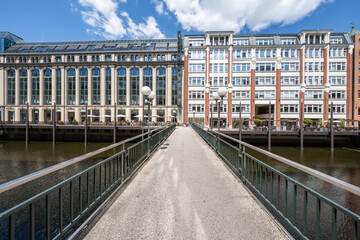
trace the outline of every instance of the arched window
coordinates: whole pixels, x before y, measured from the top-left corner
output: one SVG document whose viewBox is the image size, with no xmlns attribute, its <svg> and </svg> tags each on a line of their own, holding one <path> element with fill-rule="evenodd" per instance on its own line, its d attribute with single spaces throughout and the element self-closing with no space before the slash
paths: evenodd
<svg viewBox="0 0 360 240">
<path fill-rule="evenodd" d="M 105 71 L 105 104 L 107 105 L 111 105 L 111 68 L 106 68 Z"/>
<path fill-rule="evenodd" d="M 156 104 L 159 105 L 165 105 L 166 95 L 166 69 L 164 68 L 160 68 L 158 69 L 157 70 L 156 94 Z"/>
<path fill-rule="evenodd" d="M 52 74 L 51 69 L 46 69 L 44 72 L 44 105 L 51 105 L 52 103 Z"/>
<path fill-rule="evenodd" d="M 120 105 L 126 105 L 126 70 L 125 68 L 121 68 L 117 70 L 117 84 L 118 88 L 117 93 L 117 103 Z"/>
<path fill-rule="evenodd" d="M 26 69 L 22 69 L 20 72 L 20 89 L 19 104 L 21 105 L 25 105 L 27 102 L 27 97 L 28 87 L 27 80 L 28 82 L 27 75 L 27 71 Z"/>
<path fill-rule="evenodd" d="M 92 70 L 92 104 L 95 105 L 100 105 L 100 69 L 98 68 L 96 68 Z"/>
<path fill-rule="evenodd" d="M 61 69 L 57 69 L 56 72 L 56 103 L 59 105 L 63 104 L 62 103 L 61 98 L 61 89 L 62 91 L 61 84 Z"/>
<path fill-rule="evenodd" d="M 80 72 L 80 105 L 84 105 L 88 103 L 88 69 L 84 68 L 81 68 L 79 74 Z"/>
<path fill-rule="evenodd" d="M 31 104 L 34 105 L 39 105 L 39 92 L 40 83 L 39 79 L 40 73 L 38 69 L 36 69 L 32 71 L 32 78 L 31 83 L 32 89 L 31 94 L 32 92 L 31 99 Z"/>
<path fill-rule="evenodd" d="M 130 88 L 131 86 L 130 93 L 131 105 L 139 105 L 139 69 L 137 68 L 132 68 L 130 71 Z"/>
<path fill-rule="evenodd" d="M 147 86 L 151 88 L 152 90 L 152 69 L 150 68 L 145 68 L 143 71 L 143 86 Z"/>
<path fill-rule="evenodd" d="M 75 69 L 69 69 L 67 72 L 67 104 L 70 105 L 75 105 L 76 103 L 76 86 L 75 73 Z"/>
<path fill-rule="evenodd" d="M 15 105 L 15 70 L 12 69 L 8 71 L 7 76 L 7 105 Z"/>
<path fill-rule="evenodd" d="M 176 68 L 172 68 L 172 89 L 171 87 L 172 100 L 171 105 L 177 105 L 177 93 L 178 93 L 177 89 L 178 83 L 178 79 L 177 75 L 178 73 L 178 69 Z"/>
</svg>

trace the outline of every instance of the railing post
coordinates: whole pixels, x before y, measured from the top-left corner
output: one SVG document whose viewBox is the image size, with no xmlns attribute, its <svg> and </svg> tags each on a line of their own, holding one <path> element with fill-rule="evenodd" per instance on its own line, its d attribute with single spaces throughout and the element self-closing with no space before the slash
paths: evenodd
<svg viewBox="0 0 360 240">
<path fill-rule="evenodd" d="M 56 104 L 54 100 L 53 118 L 53 145 L 57 144 L 56 143 L 56 120 L 57 122 L 56 115 Z"/>
<path fill-rule="evenodd" d="M 87 145 L 87 137 L 88 133 L 87 135 L 88 127 L 88 105 L 86 102 L 85 111 L 85 133 L 84 140 L 84 144 Z"/>
<path fill-rule="evenodd" d="M 113 135 L 114 133 L 113 138 L 113 143 L 116 143 L 116 114 L 117 116 L 116 111 L 116 101 L 114 104 L 114 131 Z"/>
<path fill-rule="evenodd" d="M 26 119 L 26 145 L 30 144 L 29 143 L 29 103 L 27 103 Z"/>
<path fill-rule="evenodd" d="M 269 111 L 268 126 L 268 151 L 271 151 L 271 101 L 269 101 Z"/>
<path fill-rule="evenodd" d="M 333 99 L 331 102 L 331 124 L 330 128 L 331 140 L 331 151 L 334 151 L 334 135 L 333 120 Z"/>
</svg>

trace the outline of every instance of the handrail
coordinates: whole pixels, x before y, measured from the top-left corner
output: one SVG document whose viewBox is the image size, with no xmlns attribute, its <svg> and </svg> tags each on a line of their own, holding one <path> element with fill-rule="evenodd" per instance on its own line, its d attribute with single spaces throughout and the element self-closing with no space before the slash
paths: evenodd
<svg viewBox="0 0 360 240">
<path fill-rule="evenodd" d="M 277 160 L 288 165 L 320 179 L 326 182 L 334 185 L 340 188 L 348 191 L 358 196 L 360 196 L 360 187 L 358 187 L 349 183 L 343 181 L 321 172 L 300 164 L 275 154 L 262 149 L 247 143 L 234 138 L 222 133 L 218 133 L 214 131 L 211 131 L 219 135 L 237 143 L 261 153 L 267 156 Z"/>
<path fill-rule="evenodd" d="M 140 137 L 148 135 L 147 131 L 146 133 L 141 134 L 125 140 L 99 149 L 68 160 L 38 171 L 24 176 L 2 184 L 0 186 L 0 194 L 9 190 L 17 187 L 21 185 L 29 182 L 51 173 L 59 170 L 89 158 L 119 146 L 132 141 Z M 165 126 L 165 127 L 155 129 L 150 131 L 150 133 L 161 130 L 168 127 L 169 126 Z"/>
</svg>

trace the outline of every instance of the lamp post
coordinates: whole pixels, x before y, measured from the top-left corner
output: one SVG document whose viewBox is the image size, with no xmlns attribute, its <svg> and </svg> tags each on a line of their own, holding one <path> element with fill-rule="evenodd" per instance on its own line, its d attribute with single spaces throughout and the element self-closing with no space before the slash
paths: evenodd
<svg viewBox="0 0 360 240">
<path fill-rule="evenodd" d="M 173 120 L 175 124 L 176 122 L 177 111 L 175 110 L 173 110 L 173 113 L 174 119 Z"/>
<path fill-rule="evenodd" d="M 303 121 L 304 117 L 303 106 L 304 105 L 303 101 L 303 97 L 301 97 L 300 115 L 300 143 L 301 147 L 300 145 L 301 150 L 303 150 Z M 303 95 L 305 92 L 306 87 L 305 83 L 302 83 L 300 89 L 300 91 Z"/>
<path fill-rule="evenodd" d="M 195 112 L 197 111 L 193 110 L 193 123 L 195 123 Z"/>
<path fill-rule="evenodd" d="M 155 94 L 149 87 L 145 86 L 141 89 L 142 95 L 143 93 L 144 98 L 147 98 L 148 110 L 148 156 L 150 152 L 150 102 L 154 97 L 155 99 Z M 145 106 L 145 101 L 144 104 Z M 143 114 L 144 116 L 144 111 Z"/>
<path fill-rule="evenodd" d="M 218 96 L 222 99 L 221 100 L 218 105 L 218 123 L 219 123 L 218 128 L 219 134 L 220 132 L 220 106 L 223 101 L 223 99 L 226 95 L 227 93 L 227 89 L 224 87 L 220 87 L 217 91 Z"/>
<path fill-rule="evenodd" d="M 212 96 L 215 101 L 215 105 L 217 106 L 218 112 L 218 123 L 217 123 L 219 127 L 220 111 L 219 110 L 218 102 L 220 99 L 220 97 L 218 93 L 217 92 L 213 92 L 213 96 Z M 218 126 L 218 130 L 219 128 Z"/>
</svg>

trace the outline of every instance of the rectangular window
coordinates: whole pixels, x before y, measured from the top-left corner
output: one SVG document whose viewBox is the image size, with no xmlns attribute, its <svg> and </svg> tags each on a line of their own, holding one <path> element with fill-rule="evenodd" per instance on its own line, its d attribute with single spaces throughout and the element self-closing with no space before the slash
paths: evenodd
<svg viewBox="0 0 360 240">
<path fill-rule="evenodd" d="M 298 99 L 299 97 L 299 91 L 295 90 L 282 90 L 281 93 L 281 99 Z"/>
<path fill-rule="evenodd" d="M 245 46 L 249 45 L 249 40 L 245 39 L 234 39 L 233 44 L 237 46 Z"/>
<path fill-rule="evenodd" d="M 233 91 L 233 96 L 232 96 L 234 100 L 239 99 L 250 99 L 250 91 Z"/>
<path fill-rule="evenodd" d="M 275 63 L 257 63 L 256 66 L 256 71 L 275 71 Z"/>
<path fill-rule="evenodd" d="M 345 99 L 346 93 L 346 91 L 330 91 L 329 95 L 330 99 Z"/>
<path fill-rule="evenodd" d="M 281 104 L 280 107 L 280 112 L 283 113 L 297 113 L 298 111 L 298 105 L 296 104 Z"/>
<path fill-rule="evenodd" d="M 299 63 L 282 63 L 281 65 L 282 69 L 280 70 L 285 71 L 299 71 Z"/>
<path fill-rule="evenodd" d="M 304 112 L 307 113 L 322 113 L 322 105 L 314 104 L 305 104 L 304 108 Z"/>
<path fill-rule="evenodd" d="M 244 113 L 249 113 L 250 111 L 250 106 L 247 104 L 241 104 L 241 112 Z M 240 104 L 233 104 L 232 107 L 232 112 L 235 113 L 239 113 L 240 109 Z"/>
<path fill-rule="evenodd" d="M 275 85 L 275 77 L 256 77 L 255 82 L 256 85 Z"/>
<path fill-rule="evenodd" d="M 269 39 L 257 39 L 256 41 L 256 45 L 261 45 L 259 46 L 266 45 L 273 45 L 273 40 Z"/>
<path fill-rule="evenodd" d="M 233 77 L 233 79 L 232 83 L 234 86 L 245 85 L 250 85 L 250 78 L 248 77 Z"/>
<path fill-rule="evenodd" d="M 329 79 L 329 83 L 332 85 L 344 85 L 346 84 L 346 80 L 345 76 L 330 76 Z"/>
<path fill-rule="evenodd" d="M 276 54 L 276 49 L 257 49 L 256 52 L 256 57 L 259 58 L 274 58 Z"/>
<path fill-rule="evenodd" d="M 275 91 L 269 90 L 256 90 L 255 93 L 255 99 L 275 99 Z"/>
<path fill-rule="evenodd" d="M 317 90 L 308 90 L 310 91 L 306 91 L 305 94 L 305 99 L 322 99 L 323 97 L 323 91 Z"/>
<path fill-rule="evenodd" d="M 345 105 L 343 104 L 334 104 L 333 107 L 333 112 L 336 113 L 345 113 Z M 331 113 L 331 105 L 329 105 L 329 113 Z"/>
<path fill-rule="evenodd" d="M 205 99 L 205 96 L 204 91 L 189 91 L 189 99 Z"/>
<path fill-rule="evenodd" d="M 192 50 L 190 51 L 189 52 L 189 59 L 205 59 L 205 50 Z"/>
<path fill-rule="evenodd" d="M 250 71 L 250 64 L 246 63 L 234 63 L 233 66 L 233 72 L 239 72 Z"/>
<path fill-rule="evenodd" d="M 250 58 L 251 56 L 251 50 L 249 49 L 237 49 L 233 51 L 233 58 Z"/>
<path fill-rule="evenodd" d="M 189 64 L 189 72 L 203 72 L 205 71 L 205 67 L 204 64 Z"/>
<path fill-rule="evenodd" d="M 204 85 L 204 77 L 189 77 L 189 85 L 200 86 Z"/>
<path fill-rule="evenodd" d="M 329 71 L 345 71 L 346 69 L 346 63 L 344 62 L 330 62 L 329 65 Z M 359 71 L 360 69 L 360 62 L 359 64 Z"/>
<path fill-rule="evenodd" d="M 299 83 L 299 77 L 281 77 L 281 85 L 298 85 Z"/>
</svg>

